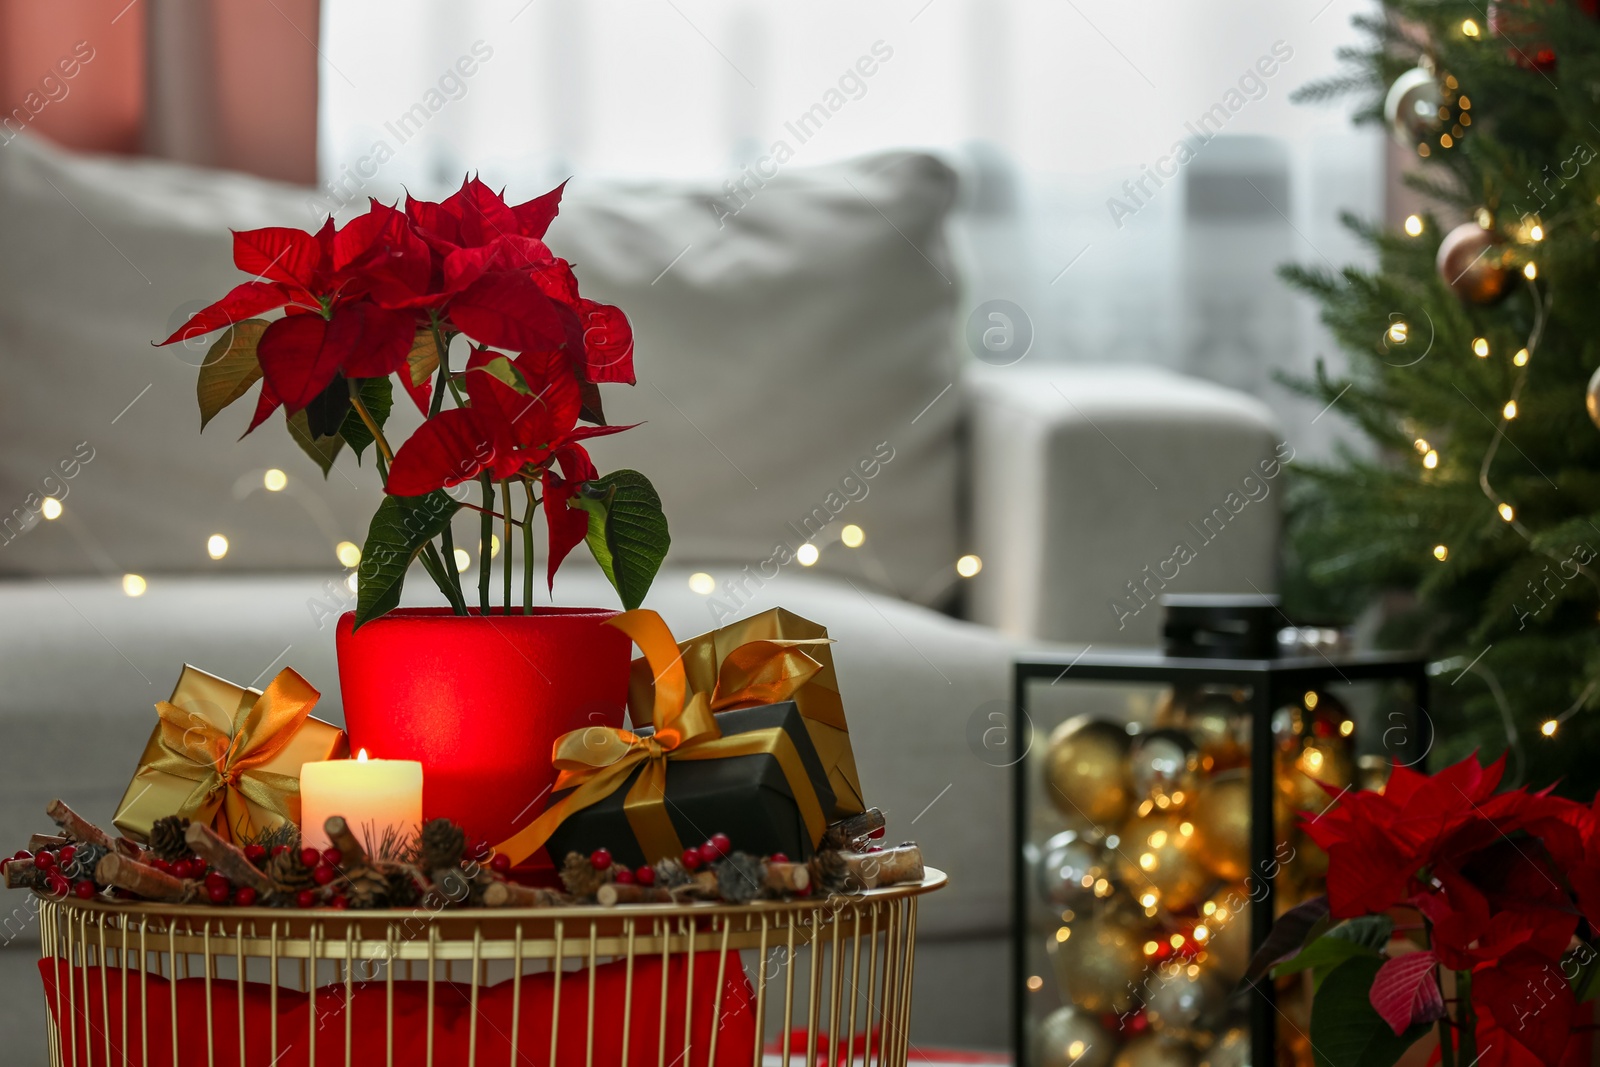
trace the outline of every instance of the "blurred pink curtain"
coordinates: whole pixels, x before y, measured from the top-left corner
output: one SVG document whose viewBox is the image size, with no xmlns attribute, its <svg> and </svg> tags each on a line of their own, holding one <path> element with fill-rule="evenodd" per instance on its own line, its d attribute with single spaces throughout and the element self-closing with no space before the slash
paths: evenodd
<svg viewBox="0 0 1600 1067">
<path fill-rule="evenodd" d="M 317 168 L 317 133 L 319 0 L 75 0 L 71 3 L 0 3 L 0 144 L 25 129 L 76 149 L 149 155 L 313 185 Z"/>
</svg>

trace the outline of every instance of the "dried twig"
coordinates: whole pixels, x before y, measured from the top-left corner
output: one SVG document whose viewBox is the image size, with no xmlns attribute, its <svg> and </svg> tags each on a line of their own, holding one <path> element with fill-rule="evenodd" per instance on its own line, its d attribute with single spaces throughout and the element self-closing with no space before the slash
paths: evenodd
<svg viewBox="0 0 1600 1067">
<path fill-rule="evenodd" d="M 209 825 L 191 821 L 185 832 L 185 841 L 191 850 L 236 885 L 249 887 L 261 894 L 276 888 L 274 882 L 264 873 L 255 867 L 240 849 L 216 833 Z"/>
</svg>

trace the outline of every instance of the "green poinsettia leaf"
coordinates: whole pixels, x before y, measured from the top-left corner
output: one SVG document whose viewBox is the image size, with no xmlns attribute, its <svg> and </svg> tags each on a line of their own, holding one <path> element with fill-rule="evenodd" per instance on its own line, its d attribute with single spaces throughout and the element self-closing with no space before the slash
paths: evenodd
<svg viewBox="0 0 1600 1067">
<path fill-rule="evenodd" d="M 359 384 L 359 392 L 363 405 L 381 430 L 385 425 L 393 406 L 393 383 L 389 377 L 362 379 Z M 339 435 L 350 445 L 359 460 L 365 449 L 375 441 L 359 413 L 353 406 L 346 413 L 340 425 Z"/>
<path fill-rule="evenodd" d="M 519 393 L 525 395 L 533 395 L 533 391 L 523 374 L 508 357 L 501 355 L 493 358 L 473 370 L 487 373 Z"/>
<path fill-rule="evenodd" d="M 419 329 L 414 337 L 412 346 L 407 359 L 407 372 L 413 387 L 420 387 L 428 383 L 437 370 L 439 362 L 439 352 L 432 329 Z"/>
<path fill-rule="evenodd" d="M 1330 932 L 1308 944 L 1298 955 L 1274 968 L 1272 973 L 1275 978 L 1308 970 L 1313 971 L 1313 988 L 1319 988 L 1322 982 L 1335 967 L 1356 956 L 1368 956 L 1376 958 L 1382 955 L 1379 951 L 1350 938 L 1337 936 Z"/>
<path fill-rule="evenodd" d="M 339 434 L 315 436 L 311 432 L 308 415 L 304 409 L 285 418 L 291 436 L 304 453 L 312 459 L 327 478 L 338 453 L 345 444 L 344 438 Z"/>
<path fill-rule="evenodd" d="M 440 534 L 460 506 L 440 489 L 424 496 L 402 497 L 386 495 L 373 517 L 359 564 L 355 624 L 357 628 L 398 606 L 406 570 L 428 542 Z"/>
<path fill-rule="evenodd" d="M 1371 1005 L 1369 992 L 1384 961 L 1382 956 L 1361 954 L 1332 967 L 1314 996 L 1309 1037 L 1317 1067 L 1392 1067 L 1407 1050 L 1431 1028 L 1425 1023 L 1417 1023 L 1398 1036 Z"/>
<path fill-rule="evenodd" d="M 248 319 L 235 324 L 224 331 L 213 344 L 199 370 L 197 382 L 197 397 L 200 410 L 202 431 L 215 415 L 243 396 L 263 376 L 256 354 L 258 341 L 270 322 L 262 319 Z"/>
<path fill-rule="evenodd" d="M 579 493 L 572 498 L 572 505 L 590 512 L 586 544 L 629 611 L 640 606 L 672 543 L 659 497 L 647 477 L 636 471 L 623 469 L 584 484 Z"/>
</svg>

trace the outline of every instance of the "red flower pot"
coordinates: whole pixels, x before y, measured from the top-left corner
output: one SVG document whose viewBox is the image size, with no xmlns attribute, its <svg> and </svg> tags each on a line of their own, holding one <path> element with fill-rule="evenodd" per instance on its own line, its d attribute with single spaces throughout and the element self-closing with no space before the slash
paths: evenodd
<svg viewBox="0 0 1600 1067">
<path fill-rule="evenodd" d="M 343 614 L 337 632 L 338 665 L 346 723 L 352 753 L 364 747 L 373 758 L 420 760 L 424 767 L 424 819 L 448 818 L 462 825 L 470 838 L 499 843 L 541 813 L 556 775 L 551 765 L 552 745 L 561 734 L 585 726 L 621 727 L 624 719 L 631 653 L 629 637 L 604 623 L 618 612 L 589 608 L 547 608 L 457 617 L 446 608 L 397 609 L 354 630 L 354 613 Z"/>
</svg>

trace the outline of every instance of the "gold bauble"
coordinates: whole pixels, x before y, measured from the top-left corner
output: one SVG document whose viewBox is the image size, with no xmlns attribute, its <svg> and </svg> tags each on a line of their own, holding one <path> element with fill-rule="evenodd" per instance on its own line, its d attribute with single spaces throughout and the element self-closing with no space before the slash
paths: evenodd
<svg viewBox="0 0 1600 1067">
<path fill-rule="evenodd" d="M 1039 849 L 1035 874 L 1036 884 L 1041 897 L 1056 910 L 1082 908 L 1111 893 L 1110 877 L 1112 865 L 1104 845 L 1070 829 L 1054 835 Z"/>
<path fill-rule="evenodd" d="M 1197 939 L 1203 944 L 1206 957 L 1203 966 L 1217 974 L 1230 988 L 1244 976 L 1251 957 L 1250 930 L 1252 902 L 1246 884 L 1241 883 L 1220 889 L 1200 907 L 1199 924 L 1205 928 L 1206 936 Z"/>
<path fill-rule="evenodd" d="M 1062 941 L 1050 941 L 1048 945 L 1060 987 L 1077 1006 L 1094 1013 L 1125 1012 L 1134 1008 L 1136 991 L 1144 975 L 1143 930 L 1131 916 L 1119 910 L 1111 910 L 1098 915 L 1081 917 L 1071 924 L 1067 938 Z"/>
<path fill-rule="evenodd" d="M 1586 408 L 1591 419 L 1600 428 L 1600 367 L 1591 377 L 1586 388 Z"/>
<path fill-rule="evenodd" d="M 1184 705 L 1177 723 L 1187 730 L 1199 749 L 1203 766 L 1207 771 L 1220 772 L 1246 764 L 1249 758 L 1246 737 L 1248 722 L 1241 705 L 1226 693 L 1205 693 Z"/>
<path fill-rule="evenodd" d="M 1333 802 L 1333 796 L 1323 790 L 1322 785 L 1330 786 L 1336 792 L 1348 788 L 1354 783 L 1354 767 L 1348 744 L 1343 737 L 1313 737 L 1305 740 L 1299 752 L 1281 762 L 1276 785 L 1293 813 L 1308 812 L 1317 815 Z"/>
<path fill-rule="evenodd" d="M 1040 1067 L 1107 1067 L 1116 1052 L 1117 1042 L 1094 1015 L 1079 1007 L 1065 1006 L 1054 1010 L 1041 1022 L 1035 1035 L 1035 1064 Z"/>
<path fill-rule="evenodd" d="M 1250 870 L 1250 832 L 1251 818 L 1249 771 L 1235 770 L 1214 777 L 1201 788 L 1192 815 L 1198 838 L 1198 855 L 1210 870 L 1219 877 L 1234 881 L 1244 879 Z"/>
<path fill-rule="evenodd" d="M 1148 1034 L 1133 1039 L 1124 1045 L 1113 1062 L 1113 1067 L 1195 1067 L 1195 1051 L 1189 1044 L 1157 1034 Z"/>
<path fill-rule="evenodd" d="M 1097 826 L 1116 826 L 1126 814 L 1131 796 L 1127 764 L 1130 740 L 1124 728 L 1112 722 L 1081 716 L 1064 722 L 1051 734 L 1044 769 L 1046 792 L 1053 804 L 1066 815 L 1085 818 Z"/>
<path fill-rule="evenodd" d="M 1193 798 L 1197 788 L 1200 769 L 1200 753 L 1195 743 L 1184 730 L 1167 728 L 1143 733 L 1133 738 L 1128 758 L 1129 774 L 1135 800 L 1152 799 L 1162 808 L 1177 808 Z"/>
<path fill-rule="evenodd" d="M 1473 304 L 1484 305 L 1493 303 L 1506 294 L 1510 277 L 1506 253 L 1501 239 L 1494 231 L 1483 228 L 1475 221 L 1468 221 L 1454 228 L 1444 237 L 1436 256 L 1436 268 L 1441 278 L 1460 299 Z"/>
<path fill-rule="evenodd" d="M 1389 756 L 1381 754 L 1368 754 L 1357 757 L 1357 770 L 1356 785 L 1358 789 L 1380 793 L 1384 791 L 1393 766 Z"/>
<path fill-rule="evenodd" d="M 1123 827 L 1116 850 L 1116 860 L 1119 877 L 1135 899 L 1146 908 L 1157 904 L 1173 912 L 1181 912 L 1198 902 L 1210 878 L 1200 858 L 1196 837 L 1196 825 L 1188 816 L 1151 810 L 1148 814 L 1134 816 Z"/>
<path fill-rule="evenodd" d="M 1440 113 L 1444 105 L 1444 97 L 1437 80 L 1432 72 L 1420 66 L 1404 72 L 1392 83 L 1386 96 L 1384 108 L 1385 122 L 1395 140 L 1403 146 L 1414 149 L 1421 143 L 1428 141 L 1444 127 L 1444 121 Z"/>
<path fill-rule="evenodd" d="M 1191 1040 L 1204 1037 L 1216 1029 L 1223 1019 L 1230 987 L 1217 973 L 1194 964 L 1175 961 L 1163 968 L 1154 978 L 1145 998 L 1146 1011 L 1152 1025 L 1162 1033 Z"/>
<path fill-rule="evenodd" d="M 1200 1062 L 1199 1067 L 1251 1067 L 1251 1047 L 1249 1031 L 1242 1027 L 1233 1027 L 1224 1033 L 1210 1048 Z"/>
</svg>

